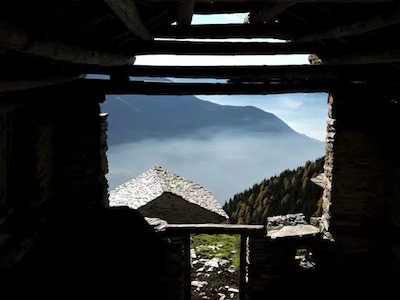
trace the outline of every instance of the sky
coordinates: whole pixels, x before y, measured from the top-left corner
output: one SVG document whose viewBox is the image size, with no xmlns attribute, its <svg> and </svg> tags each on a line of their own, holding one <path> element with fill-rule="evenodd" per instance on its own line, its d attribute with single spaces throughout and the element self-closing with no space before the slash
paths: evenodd
<svg viewBox="0 0 400 300">
<path fill-rule="evenodd" d="M 327 103 L 328 94 L 324 93 L 294 93 L 292 94 L 270 95 L 255 95 L 253 96 L 245 95 L 223 96 L 225 95 L 211 96 L 198 95 L 199 98 L 219 104 L 224 105 L 233 105 L 242 106 L 251 105 L 272 113 L 279 117 L 296 131 L 321 141 L 325 141 L 327 112 L 328 108 Z M 136 57 L 135 65 L 162 65 L 166 66 L 171 65 L 191 66 L 230 65 L 294 65 L 309 64 L 307 57 L 309 55 L 263 55 L 209 56 L 160 55 L 145 55 Z M 193 15 L 192 24 L 216 24 L 243 23 L 246 13 L 239 14 L 203 15 Z M 283 42 L 283 41 L 267 39 L 251 39 L 251 41 L 260 42 Z M 227 41 L 244 42 L 250 39 L 228 39 Z M 171 78 L 174 82 L 180 80 Z"/>
</svg>

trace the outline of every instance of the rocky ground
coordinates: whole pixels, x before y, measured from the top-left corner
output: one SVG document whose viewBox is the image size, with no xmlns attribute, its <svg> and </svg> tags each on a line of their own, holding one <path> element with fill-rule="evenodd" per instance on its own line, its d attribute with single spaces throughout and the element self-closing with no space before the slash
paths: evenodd
<svg viewBox="0 0 400 300">
<path fill-rule="evenodd" d="M 207 299 L 212 300 L 239 300 L 239 291 L 238 287 L 239 283 L 239 272 L 233 264 L 232 258 L 229 257 L 226 259 L 215 257 L 202 258 L 200 253 L 196 253 L 196 249 L 191 249 L 192 265 L 192 280 L 191 284 L 192 290 L 192 300 L 199 300 Z M 218 246 L 209 245 L 205 247 L 214 247 L 216 254 L 218 254 Z"/>
</svg>

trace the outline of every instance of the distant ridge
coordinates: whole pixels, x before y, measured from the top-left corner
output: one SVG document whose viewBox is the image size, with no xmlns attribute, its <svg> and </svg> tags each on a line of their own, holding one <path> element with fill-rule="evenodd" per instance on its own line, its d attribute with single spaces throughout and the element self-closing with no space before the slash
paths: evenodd
<svg viewBox="0 0 400 300">
<path fill-rule="evenodd" d="M 202 100 L 194 96 L 161 96 L 125 95 L 111 95 L 102 105 L 102 111 L 109 114 L 109 145 L 132 142 L 148 138 L 164 138 L 188 135 L 192 137 L 197 134 L 214 133 L 225 129 L 249 132 L 290 133 L 297 133 L 275 115 L 252 106 L 225 106 Z"/>
</svg>

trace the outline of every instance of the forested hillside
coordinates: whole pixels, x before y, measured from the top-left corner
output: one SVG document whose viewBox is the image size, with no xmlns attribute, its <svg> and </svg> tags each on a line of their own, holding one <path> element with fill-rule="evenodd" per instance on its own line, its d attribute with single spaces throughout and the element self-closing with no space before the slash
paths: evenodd
<svg viewBox="0 0 400 300">
<path fill-rule="evenodd" d="M 316 215 L 320 215 L 320 199 L 322 195 L 322 189 L 309 180 L 323 171 L 324 158 L 322 157 L 313 162 L 309 161 L 303 166 L 293 170 L 285 170 L 279 175 L 266 179 L 243 192 L 237 194 L 222 206 L 230 218 L 230 222 L 234 224 L 264 224 L 267 217 L 275 215 L 303 212 L 307 221 L 310 216 Z"/>
</svg>

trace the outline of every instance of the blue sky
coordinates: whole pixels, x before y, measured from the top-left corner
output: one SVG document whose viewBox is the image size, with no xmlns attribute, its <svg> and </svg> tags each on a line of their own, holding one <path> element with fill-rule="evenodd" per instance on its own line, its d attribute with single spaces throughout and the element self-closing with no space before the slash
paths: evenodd
<svg viewBox="0 0 400 300">
<path fill-rule="evenodd" d="M 276 115 L 297 131 L 324 142 L 325 138 L 327 113 L 327 99 L 328 95 L 325 93 L 316 93 L 310 94 L 298 93 L 296 94 L 268 95 L 262 95 L 250 96 L 246 95 L 224 96 L 198 96 L 199 98 L 224 105 L 236 105 L 240 106 L 251 105 L 272 113 Z M 307 55 L 269 55 L 251 56 L 247 55 L 227 56 L 188 56 L 166 55 L 150 55 L 146 56 L 137 56 L 135 64 L 141 65 L 183 65 L 187 66 L 194 65 L 279 65 L 309 64 Z M 214 24 L 243 23 L 246 13 L 240 14 L 204 15 L 193 15 L 192 24 Z M 252 39 L 252 41 L 261 42 L 265 41 L 274 42 L 274 40 L 268 39 Z M 248 39 L 231 39 L 225 41 L 236 41 L 240 42 L 249 41 Z"/>
</svg>

